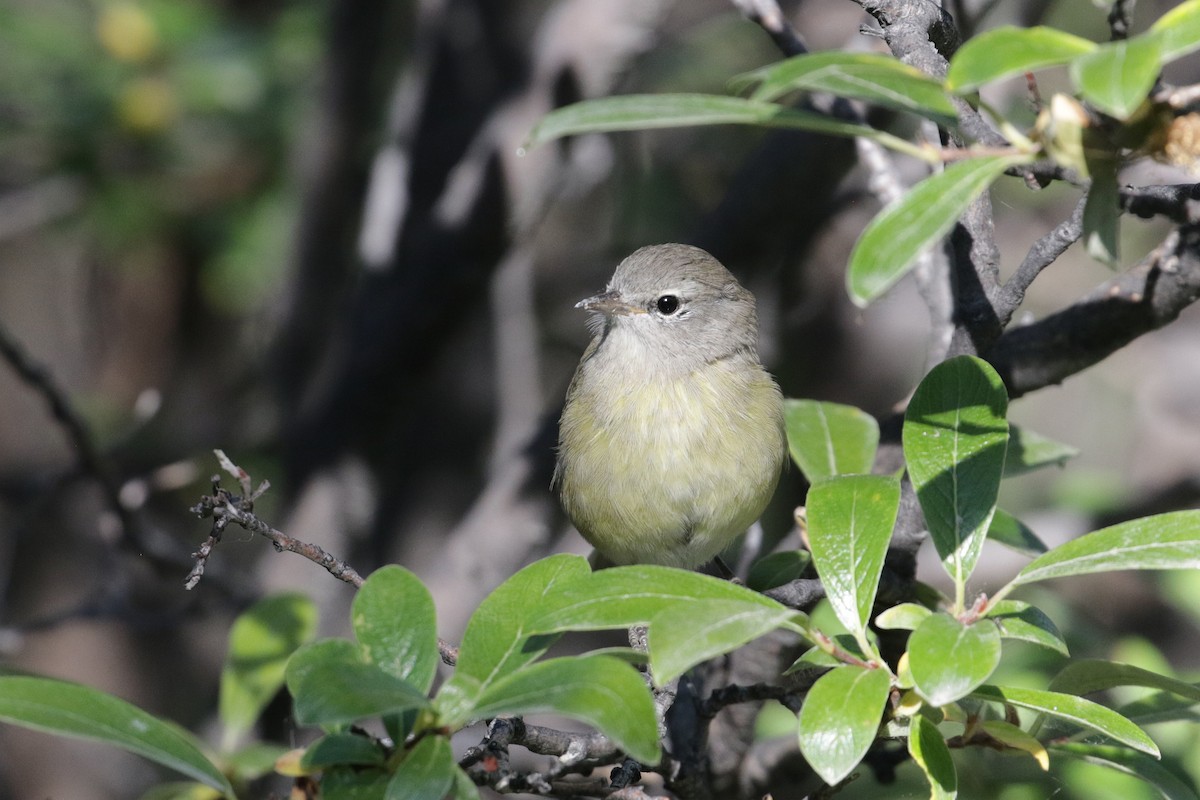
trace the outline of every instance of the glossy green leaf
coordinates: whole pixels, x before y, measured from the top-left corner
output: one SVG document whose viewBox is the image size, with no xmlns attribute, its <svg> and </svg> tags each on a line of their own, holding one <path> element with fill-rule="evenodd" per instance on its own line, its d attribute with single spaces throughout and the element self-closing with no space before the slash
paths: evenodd
<svg viewBox="0 0 1200 800">
<path fill-rule="evenodd" d="M 385 760 L 385 755 L 377 742 L 366 736 L 353 733 L 332 733 L 317 740 L 306 749 L 301 759 L 301 766 L 307 769 L 318 769 L 339 764 L 360 765 L 382 765 Z"/>
<path fill-rule="evenodd" d="M 425 693 L 373 664 L 363 662 L 356 648 L 350 643 L 339 640 L 326 640 L 307 645 L 298 650 L 289 662 L 286 676 L 288 688 L 294 699 L 294 714 L 298 723 L 306 725 L 328 725 L 354 722 L 359 720 L 429 706 Z"/>
<path fill-rule="evenodd" d="M 324 771 L 321 779 L 320 800 L 383 800 L 388 784 L 391 779 L 391 773 L 375 768 L 364 769 L 360 767 L 335 767 Z"/>
<path fill-rule="evenodd" d="M 941 84 L 920 71 L 890 56 L 873 53 L 851 53 L 838 51 L 806 54 L 797 56 L 734 79 L 735 88 L 756 83 L 757 87 L 751 96 L 754 101 L 772 101 L 791 91 L 826 92 L 924 116 L 944 126 L 953 126 L 957 121 L 956 111 Z"/>
<path fill-rule="evenodd" d="M 946 88 L 959 93 L 967 93 L 987 83 L 1006 77 L 1066 63 L 1079 56 L 1095 50 L 1097 46 L 1092 42 L 1056 29 L 1040 26 L 1025 28 L 1004 26 L 977 35 L 964 43 L 951 60 L 946 79 Z"/>
<path fill-rule="evenodd" d="M 847 284 L 851 299 L 858 305 L 865 306 L 885 292 L 912 268 L 920 254 L 934 245 L 951 230 L 970 204 L 977 198 L 1008 168 L 1028 161 L 1029 157 L 1021 155 L 967 157 L 920 182 L 899 200 L 889 205 L 868 224 L 851 253 L 847 275 Z"/>
<path fill-rule="evenodd" d="M 944 568 L 955 582 L 959 601 L 963 587 L 974 569 L 994 512 L 1008 441 L 1007 392 L 1001 379 L 988 363 L 972 356 L 958 356 L 935 366 L 918 387 L 907 408 L 902 439 L 910 477 Z"/>
<path fill-rule="evenodd" d="M 1048 579 L 1120 570 L 1194 569 L 1200 567 L 1200 511 L 1188 510 L 1155 515 L 1117 524 L 1085 535 L 1054 549 L 1031 562 L 1014 578 L 1013 585 L 1020 585 Z"/>
<path fill-rule="evenodd" d="M 552 713 L 590 724 L 609 737 L 632 757 L 644 763 L 657 763 L 660 753 L 653 702 L 645 682 L 636 669 L 617 659 L 606 656 L 583 656 L 552 659 L 529 666 L 498 681 L 480 695 L 472 714 L 473 719 L 484 719 L 502 715 L 522 715 L 532 713 Z"/>
<path fill-rule="evenodd" d="M 1044 771 L 1049 769 L 1049 758 L 1044 745 L 1036 738 L 1020 728 L 1008 722 L 1001 720 L 985 720 L 980 723 L 981 729 L 994 739 L 1008 747 L 1024 751 L 1030 754 Z"/>
<path fill-rule="evenodd" d="M 315 605 L 306 597 L 296 592 L 264 598 L 238 617 L 230 630 L 228 652 L 220 680 L 219 714 L 224 727 L 223 750 L 232 750 L 238 740 L 253 727 L 262 711 L 283 685 L 287 660 L 298 647 L 312 639 L 316 629 L 317 613 Z"/>
<path fill-rule="evenodd" d="M 908 741 L 908 750 L 914 761 L 922 770 L 930 784 L 931 789 L 930 800 L 954 800 L 957 796 L 957 773 L 944 737 L 933 722 L 921 715 L 917 715 L 912 719 Z"/>
<path fill-rule="evenodd" d="M 908 645 L 909 667 L 918 692 L 933 706 L 942 706 L 966 696 L 986 681 L 999 663 L 1001 652 L 1001 637 L 996 625 L 986 619 L 967 626 L 945 613 L 937 613 L 922 622 L 910 636 Z"/>
<path fill-rule="evenodd" d="M 1127 719 L 1111 709 L 1077 696 L 1056 692 L 1010 687 L 982 686 L 971 693 L 973 697 L 994 702 L 1002 702 L 1017 707 L 1036 711 L 1083 728 L 1095 731 L 1128 746 L 1157 757 L 1159 753 L 1156 745 L 1143 731 Z"/>
<path fill-rule="evenodd" d="M 1168 11 L 1151 26 L 1149 34 L 1158 38 L 1161 62 L 1166 63 L 1196 50 L 1200 48 L 1200 0 L 1187 0 Z"/>
<path fill-rule="evenodd" d="M 684 604 L 676 604 L 657 613 L 649 624 L 648 635 L 651 672 L 656 686 L 664 686 L 697 664 L 735 649 L 781 626 L 797 612 L 781 605 L 774 609 L 739 601 L 721 600 L 697 600 Z"/>
<path fill-rule="evenodd" d="M 387 788 L 384 800 L 442 800 L 454 784 L 457 767 L 448 738 L 437 735 L 429 735 L 420 739 L 404 757 L 397 768 Z"/>
<path fill-rule="evenodd" d="M 1065 656 L 1069 655 L 1068 648 L 1059 631 L 1051 619 L 1039 609 L 1024 602 L 1012 600 L 1000 600 L 988 608 L 987 617 L 997 624 L 1002 638 L 1026 641 L 1060 653 Z"/>
<path fill-rule="evenodd" d="M 1091 178 L 1083 218 L 1083 238 L 1087 252 L 1095 260 L 1112 268 L 1118 267 L 1119 257 L 1119 225 L 1121 213 L 1119 205 L 1118 166 L 1115 154 L 1089 151 L 1086 161 Z"/>
<path fill-rule="evenodd" d="M 915 145 L 868 126 L 840 121 L 832 117 L 769 103 L 728 96 L 699 94 L 649 94 L 614 96 L 583 101 L 554 110 L 537 123 L 527 138 L 525 147 L 532 147 L 560 137 L 584 133 L 643 130 L 701 125 L 738 124 L 805 130 L 839 136 L 868 138 L 888 147 L 917 155 L 923 154 Z"/>
<path fill-rule="evenodd" d="M 1027 526 L 1019 520 L 1001 509 L 997 508 L 994 513 L 988 528 L 987 539 L 1009 548 L 1023 555 L 1033 557 L 1049 551 L 1047 545 Z"/>
<path fill-rule="evenodd" d="M 843 666 L 830 671 L 817 680 L 807 694 L 799 715 L 799 743 L 802 754 L 816 773 L 828 784 L 833 785 L 845 778 L 859 763 L 876 738 L 890 689 L 890 677 L 885 669 L 867 669 L 855 666 Z"/>
<path fill-rule="evenodd" d="M 875 620 L 875 625 L 881 629 L 890 630 L 914 630 L 922 622 L 934 613 L 929 608 L 915 603 L 903 603 L 887 609 L 878 614 Z"/>
<path fill-rule="evenodd" d="M 1006 456 L 1004 473 L 1006 477 L 1022 474 L 1052 465 L 1060 466 L 1080 453 L 1078 449 L 1019 426 L 1010 425 L 1010 436 Z"/>
<path fill-rule="evenodd" d="M 1200 800 L 1194 790 L 1187 785 L 1170 770 L 1157 761 L 1142 754 L 1122 747 L 1071 742 L 1063 742 L 1049 745 L 1050 751 L 1056 755 L 1061 755 L 1112 769 L 1124 774 L 1140 779 L 1152 787 L 1166 800 Z"/>
<path fill-rule="evenodd" d="M 1200 702 L 1200 688 L 1186 682 L 1131 665 L 1096 659 L 1084 659 L 1071 662 L 1058 673 L 1049 685 L 1050 690 L 1082 695 L 1119 686 L 1139 686 L 1167 691 L 1195 702 Z"/>
<path fill-rule="evenodd" d="M 590 569 L 585 559 L 575 555 L 561 554 L 541 560 L 522 569 L 490 594 L 472 614 L 462 638 L 454 676 L 472 677 L 483 688 L 538 658 L 557 637 L 545 635 L 549 630 L 534 631 L 530 624 L 531 620 L 546 612 L 550 596 L 560 591 L 563 586 L 584 582 L 590 577 Z"/>
<path fill-rule="evenodd" d="M 116 697 L 86 686 L 55 679 L 23 675 L 0 675 L 0 720 L 42 732 L 103 742 L 147 758 L 232 797 L 232 788 L 223 774 L 203 753 L 199 742 L 186 731 L 176 725 L 163 721 Z"/>
<path fill-rule="evenodd" d="M 815 565 L 825 587 L 827 596 L 838 618 L 846 628 L 858 636 L 864 633 L 871 614 L 885 557 L 895 522 L 900 498 L 900 482 L 897 478 L 869 475 L 848 475 L 818 481 L 809 490 L 806 502 L 809 541 Z"/>
<path fill-rule="evenodd" d="M 869 414 L 853 406 L 809 400 L 786 399 L 784 403 L 785 422 L 790 455 L 810 483 L 841 474 L 864 474 L 870 472 L 879 441 L 879 429 L 877 421 Z"/>
<path fill-rule="evenodd" d="M 780 586 L 801 577 L 811 562 L 811 557 L 807 550 L 788 550 L 770 554 L 760 559 L 753 564 L 747 576 L 747 586 L 754 591 L 761 592 Z"/>
<path fill-rule="evenodd" d="M 388 565 L 371 574 L 355 596 L 351 614 L 355 635 L 368 660 L 394 676 L 403 679 L 421 691 L 427 692 L 432 685 L 439 661 L 434 603 L 428 589 L 413 573 L 397 565 Z"/>
<path fill-rule="evenodd" d="M 783 608 L 779 603 L 745 587 L 707 575 L 657 565 L 636 565 L 605 569 L 591 574 L 584 579 L 562 583 L 547 602 L 542 613 L 529 624 L 536 633 L 624 628 L 640 624 L 649 624 L 658 613 L 669 607 L 699 600 L 724 600 L 755 605 L 771 610 Z"/>
<path fill-rule="evenodd" d="M 1163 722 L 1184 720 L 1200 723 L 1200 704 L 1171 692 L 1158 691 L 1124 705 L 1117 709 L 1122 715 L 1141 726 Z M 1193 683 L 1193 688 L 1200 688 L 1200 684 Z"/>
<path fill-rule="evenodd" d="M 1160 48 L 1158 37 L 1141 36 L 1107 43 L 1071 62 L 1070 74 L 1083 99 L 1115 118 L 1125 120 L 1145 101 L 1161 69 Z"/>
</svg>

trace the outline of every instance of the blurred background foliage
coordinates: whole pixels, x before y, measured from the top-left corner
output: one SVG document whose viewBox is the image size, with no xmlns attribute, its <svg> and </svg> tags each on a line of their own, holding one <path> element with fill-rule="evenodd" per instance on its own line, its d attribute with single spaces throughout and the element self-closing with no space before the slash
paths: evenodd
<svg viewBox="0 0 1200 800">
<path fill-rule="evenodd" d="M 638 91 L 723 91 L 729 77 L 779 58 L 769 39 L 722 0 L 226 0 L 3 0 L 0 4 L 0 461 L 0 650 L 5 664 L 98 686 L 196 730 L 212 732 L 224 642 L 234 614 L 267 592 L 301 588 L 319 602 L 323 635 L 344 632 L 350 590 L 310 565 L 242 535 L 223 542 L 197 590 L 182 590 L 192 551 L 208 532 L 186 512 L 216 471 L 215 446 L 273 486 L 257 510 L 279 528 L 346 558 L 363 574 L 386 562 L 404 563 L 426 578 L 437 601 L 442 635 L 453 640 L 478 599 L 520 566 L 552 551 L 586 549 L 560 518 L 548 488 L 552 420 L 588 334 L 574 301 L 601 288 L 619 259 L 641 244 L 684 240 L 710 249 L 759 296 L 764 356 L 788 395 L 848 402 L 886 418 L 924 372 L 928 319 L 909 281 L 863 312 L 850 306 L 842 286 L 845 256 L 876 206 L 849 141 L 724 127 L 580 138 L 517 155 L 522 139 L 543 112 L 577 98 Z M 1013 420 L 1083 451 L 1065 470 L 1010 480 L 1001 501 L 1052 544 L 1114 520 L 1196 504 L 1200 488 L 1200 317 L 1195 313 L 1136 343 L 1093 370 L 1015 403 Z M 1074 652 L 1175 666 L 1185 678 L 1199 669 L 1196 574 L 1121 576 L 1063 584 L 1058 620 Z M 104 748 L 1 728 L 0 797 L 131 797 L 156 780 L 151 766 Z M 1065 185 L 1034 193 L 1010 180 L 995 193 L 1004 271 L 1015 269 L 1029 244 L 1069 214 L 1078 193 Z M 1106 37 L 1105 8 L 1075 1 L 962 2 L 951 9 L 972 28 L 1048 23 L 1097 40 Z M 843 0 L 808 0 L 783 4 L 812 49 L 875 49 L 860 8 Z M 1086 765 L 1047 780 L 1023 762 L 1007 785 L 972 786 L 969 797 L 1136 797 L 1141 789 L 1092 784 Z M 1067 303 L 1111 274 L 1075 247 L 1038 281 L 1024 312 L 1035 318 Z M 1200 780 L 1196 725 L 1155 733 L 1174 762 Z M 766 521 L 769 536 L 783 536 L 805 487 L 792 469 Z M 1127 219 L 1125 263 L 1133 263 L 1161 240 L 1162 227 Z M 1128 183 L 1194 181 L 1147 163 L 1122 176 Z M 1023 82 L 1012 81 L 989 100 L 1005 109 L 1029 107 Z M 261 735 L 290 744 L 286 708 L 277 703 Z M 1021 563 L 997 551 L 984 558 L 997 583 Z M 920 796 L 920 777 L 907 765 L 892 796 Z M 1173 3 L 1138 3 L 1138 31 Z M 1173 64 L 1175 83 L 1200 81 L 1200 63 Z M 911 135 L 911 121 L 873 117 L 874 122 Z M 1045 654 L 1030 652 L 1027 669 L 1044 669 Z M 47 392 L 69 399 L 70 408 L 52 409 Z M 920 165 L 899 164 L 911 181 Z"/>
</svg>

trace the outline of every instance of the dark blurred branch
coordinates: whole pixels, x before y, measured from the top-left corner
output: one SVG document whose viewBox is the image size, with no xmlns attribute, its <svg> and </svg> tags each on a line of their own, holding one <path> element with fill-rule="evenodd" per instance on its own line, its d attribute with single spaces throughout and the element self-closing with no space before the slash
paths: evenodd
<svg viewBox="0 0 1200 800">
<path fill-rule="evenodd" d="M 1179 224 L 1195 224 L 1200 222 L 1200 183 L 1175 185 L 1157 185 L 1138 187 L 1125 187 L 1119 195 L 1122 209 L 1141 218 L 1151 218 L 1155 216 L 1162 216 Z"/>
<path fill-rule="evenodd" d="M 757 24 L 769 35 L 783 54 L 789 57 L 808 53 L 808 48 L 801 37 L 782 12 L 776 0 L 730 0 L 748 19 Z"/>
<path fill-rule="evenodd" d="M 1139 264 L 1121 275 L 1099 286 L 1067 308 L 1036 323 L 1007 331 L 984 355 L 1001 374 L 1012 398 L 1061 381 L 1098 362 L 1143 334 L 1162 327 L 1175 319 L 1182 310 L 1200 298 L 1200 225 L 1191 224 L 1171 232 L 1160 246 Z"/>
<path fill-rule="evenodd" d="M 1137 0 L 1115 0 L 1110 9 L 1107 19 L 1108 24 L 1110 28 L 1111 40 L 1116 41 L 1127 39 L 1130 33 L 1134 8 Z"/>
</svg>

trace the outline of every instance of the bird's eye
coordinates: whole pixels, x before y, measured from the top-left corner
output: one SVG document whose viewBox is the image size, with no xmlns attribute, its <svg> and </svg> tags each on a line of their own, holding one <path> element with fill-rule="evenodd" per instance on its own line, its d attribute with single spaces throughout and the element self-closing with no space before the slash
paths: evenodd
<svg viewBox="0 0 1200 800">
<path fill-rule="evenodd" d="M 661 314 L 669 316 L 675 313 L 679 307 L 679 300 L 677 296 L 668 294 L 659 297 L 656 302 L 656 308 Z"/>
</svg>

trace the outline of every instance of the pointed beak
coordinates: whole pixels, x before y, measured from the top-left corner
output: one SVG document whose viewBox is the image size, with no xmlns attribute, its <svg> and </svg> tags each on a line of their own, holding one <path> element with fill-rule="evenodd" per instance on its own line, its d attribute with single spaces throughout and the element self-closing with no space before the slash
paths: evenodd
<svg viewBox="0 0 1200 800">
<path fill-rule="evenodd" d="M 625 315 L 645 313 L 645 309 L 631 305 L 624 301 L 619 292 L 613 291 L 608 291 L 580 301 L 575 307 L 586 311 L 600 313 L 610 316 L 619 315 Z"/>
</svg>

